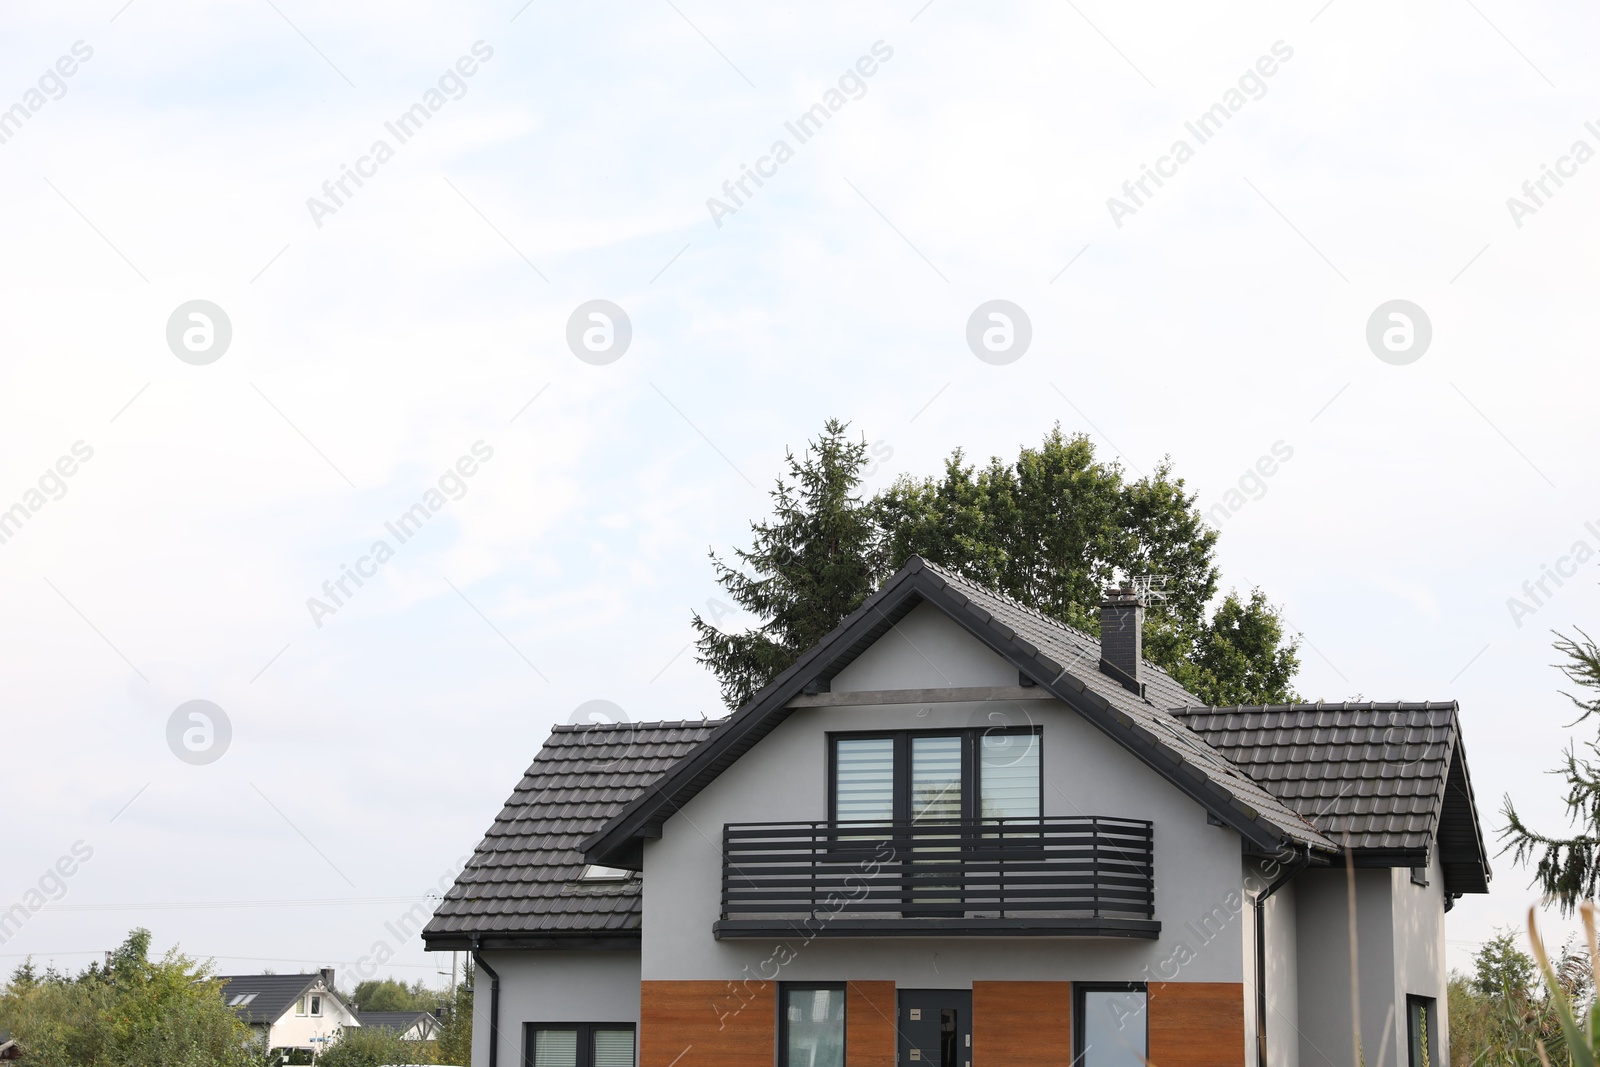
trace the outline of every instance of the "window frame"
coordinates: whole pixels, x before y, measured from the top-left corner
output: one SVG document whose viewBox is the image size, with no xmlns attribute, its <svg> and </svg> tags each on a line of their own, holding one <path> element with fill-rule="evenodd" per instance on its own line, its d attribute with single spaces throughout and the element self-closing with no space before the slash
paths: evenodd
<svg viewBox="0 0 1600 1067">
<path fill-rule="evenodd" d="M 522 1025 L 523 1040 L 520 1061 L 523 1067 L 534 1067 L 536 1032 L 540 1030 L 555 1031 L 572 1031 L 577 1034 L 575 1067 L 593 1067 L 593 1035 L 596 1030 L 611 1030 L 626 1031 L 633 1035 L 632 1067 L 638 1067 L 639 1056 L 638 1027 L 636 1022 L 581 1022 L 559 1021 L 531 1022 L 525 1021 Z"/>
<path fill-rule="evenodd" d="M 893 740 L 893 812 L 891 822 L 895 825 L 908 825 L 912 822 L 911 771 L 912 738 L 928 737 L 958 737 L 962 738 L 961 754 L 962 821 L 981 819 L 981 737 L 998 734 L 1020 736 L 1033 735 L 1040 738 L 1040 757 L 1038 762 L 1040 815 L 1043 819 L 1044 785 L 1044 761 L 1042 747 L 1042 725 L 1030 725 L 995 727 L 960 727 L 920 730 L 830 731 L 825 734 L 827 747 L 826 774 L 826 808 L 830 824 L 843 824 L 838 816 L 838 741 L 888 739 Z"/>
<path fill-rule="evenodd" d="M 323 1005 L 324 997 L 319 994 L 312 994 L 307 996 L 308 1004 L 308 1017 L 319 1018 L 323 1016 Z"/>
<path fill-rule="evenodd" d="M 849 1027 L 848 982 L 819 982 L 797 981 L 778 983 L 777 997 L 776 1054 L 777 1067 L 788 1067 L 788 995 L 791 991 L 800 990 L 810 991 L 827 989 L 846 994 L 842 999 L 843 1017 L 841 1021 L 842 1030 L 841 1049 L 848 1064 L 848 1037 Z"/>
<path fill-rule="evenodd" d="M 1071 1020 L 1073 1059 L 1074 1067 L 1087 1067 L 1084 1049 L 1086 1012 L 1086 994 L 1094 992 L 1129 993 L 1137 992 L 1145 996 L 1143 1019 L 1145 1030 L 1145 1055 L 1148 1059 L 1150 1012 L 1148 982 L 1073 982 L 1072 987 Z"/>
<path fill-rule="evenodd" d="M 307 1017 L 307 1005 L 308 999 L 304 994 L 296 1000 L 295 1013 L 296 1017 Z"/>
<path fill-rule="evenodd" d="M 1437 1035 L 1438 1014 L 1438 998 L 1407 994 L 1406 998 L 1407 1018 L 1407 1059 L 1410 1067 L 1423 1067 L 1414 1060 L 1415 1036 L 1413 1029 L 1415 1008 L 1422 1007 L 1426 1014 L 1427 1028 L 1427 1039 L 1425 1043 L 1425 1055 L 1430 1067 L 1438 1063 L 1438 1047 Z"/>
</svg>

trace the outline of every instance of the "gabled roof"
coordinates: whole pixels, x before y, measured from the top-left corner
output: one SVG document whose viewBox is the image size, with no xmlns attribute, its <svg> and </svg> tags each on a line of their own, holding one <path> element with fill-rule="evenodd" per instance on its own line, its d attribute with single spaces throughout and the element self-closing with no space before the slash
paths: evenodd
<svg viewBox="0 0 1600 1067">
<path fill-rule="evenodd" d="M 591 862 L 638 869 L 641 863 L 643 839 L 659 836 L 663 822 L 788 716 L 788 703 L 807 686 L 828 682 L 922 602 L 936 606 L 1051 695 L 1057 697 L 1244 838 L 1251 851 L 1266 855 L 1288 847 L 1334 853 L 1338 847 L 1299 815 L 1231 765 L 1227 759 L 1151 701 L 1152 689 L 1163 704 L 1198 703 L 1159 668 L 1145 664 L 1150 679 L 1141 697 L 1099 671 L 1099 645 L 1092 638 L 1001 595 L 990 592 L 913 556 L 851 615 L 734 714 L 654 788 L 632 802 L 583 845 Z"/>
<path fill-rule="evenodd" d="M 579 844 L 660 780 L 663 774 L 714 733 L 717 723 L 701 721 L 556 727 L 421 935 L 429 950 L 636 941 L 641 924 L 639 879 L 583 884 L 578 880 L 587 864 Z"/>
<path fill-rule="evenodd" d="M 236 997 L 243 996 L 249 998 L 234 1007 L 247 1024 L 273 1024 L 284 1015 L 302 995 L 312 990 L 325 977 L 320 973 L 305 974 L 270 974 L 219 976 L 224 1004 L 230 1003 Z M 354 1015 L 354 1013 L 333 988 L 325 988 L 320 993 L 336 1000 Z"/>
<path fill-rule="evenodd" d="M 1373 860 L 1386 857 L 1397 863 L 1411 857 L 1417 867 L 1425 865 L 1436 836 L 1447 887 L 1451 893 L 1486 892 L 1491 875 L 1460 735 L 1458 708 L 1454 702 L 1360 703 L 1275 705 L 1225 708 L 1185 707 L 1173 714 L 1243 770 L 1336 841 Z"/>
<path fill-rule="evenodd" d="M 358 1017 L 361 1027 L 390 1029 L 404 1035 L 420 1023 L 424 1024 L 423 1029 L 426 1034 L 438 1028 L 439 1021 L 431 1012 L 419 1010 L 414 1011 L 370 1012 L 361 1012 Z"/>
</svg>

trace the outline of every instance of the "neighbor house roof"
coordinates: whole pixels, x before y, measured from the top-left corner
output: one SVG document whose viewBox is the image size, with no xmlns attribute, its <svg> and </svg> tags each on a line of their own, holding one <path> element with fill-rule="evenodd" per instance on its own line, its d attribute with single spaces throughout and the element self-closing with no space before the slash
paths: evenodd
<svg viewBox="0 0 1600 1067">
<path fill-rule="evenodd" d="M 641 881 L 579 882 L 586 863 L 639 868 L 644 840 L 658 836 L 667 819 L 789 715 L 797 697 L 829 689 L 833 678 L 921 603 L 932 604 L 1017 667 L 1020 676 L 1072 708 L 1243 837 L 1249 851 L 1260 856 L 1291 848 L 1332 863 L 1349 843 L 1363 865 L 1417 866 L 1437 826 L 1449 892 L 1486 892 L 1488 867 L 1460 740 L 1455 704 L 1319 705 L 1212 709 L 1154 664 L 1141 664 L 1139 693 L 1100 670 L 1099 640 L 914 556 L 857 610 L 727 720 L 557 727 L 422 934 L 429 949 L 620 943 L 638 938 Z M 1381 744 L 1398 728 L 1405 745 L 1386 756 Z"/>
<path fill-rule="evenodd" d="M 439 1020 L 429 1011 L 413 1010 L 415 1011 L 360 1012 L 358 1017 L 361 1027 L 390 1029 L 404 1035 L 420 1023 L 424 1023 L 424 1030 L 430 1030 L 437 1027 Z"/>
<path fill-rule="evenodd" d="M 227 976 L 219 976 L 224 1003 L 233 1006 L 247 1024 L 272 1024 L 282 1017 L 299 998 L 325 979 L 321 973 L 305 974 L 262 974 Z M 344 1003 L 333 988 L 325 988 L 322 993 Z M 246 998 L 236 1004 L 232 1003 L 236 998 Z"/>
<path fill-rule="evenodd" d="M 660 780 L 664 773 L 713 734 L 718 723 L 703 721 L 556 726 L 422 934 L 426 945 L 433 950 L 537 944 L 578 944 L 582 939 L 637 938 L 640 927 L 640 883 L 636 877 L 588 882 L 579 880 L 587 865 L 580 847 L 582 841 Z"/>
</svg>

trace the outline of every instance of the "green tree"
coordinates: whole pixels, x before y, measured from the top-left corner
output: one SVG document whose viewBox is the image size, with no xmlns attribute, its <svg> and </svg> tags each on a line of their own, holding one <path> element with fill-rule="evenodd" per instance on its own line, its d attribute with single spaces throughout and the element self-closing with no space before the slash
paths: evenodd
<svg viewBox="0 0 1600 1067">
<path fill-rule="evenodd" d="M 173 950 L 156 962 L 148 958 L 150 931 L 136 928 L 105 965 L 93 964 L 74 978 L 51 971 L 41 976 L 26 962 L 0 992 L 0 1029 L 9 1030 L 33 1067 L 255 1067 L 260 1061 L 248 1028 L 235 1012 L 226 1007 L 209 965 L 201 965 Z"/>
<path fill-rule="evenodd" d="M 700 660 L 718 676 L 724 699 L 731 708 L 744 703 L 849 614 L 870 594 L 878 569 L 877 536 L 870 510 L 857 493 L 866 461 L 866 442 L 852 443 L 846 436 L 846 424 L 830 419 L 820 439 L 809 446 L 803 458 L 787 455 L 788 476 L 772 492 L 774 518 L 750 524 L 755 541 L 750 549 L 734 549 L 738 565 L 730 565 L 711 552 L 716 578 L 736 604 L 764 620 L 758 627 L 742 633 L 725 633 L 695 612 L 692 618 Z"/>
<path fill-rule="evenodd" d="M 1502 931 L 1484 944 L 1474 956 L 1474 973 L 1472 983 L 1476 991 L 1486 996 L 1525 997 L 1530 995 L 1536 975 L 1536 967 L 1532 957 L 1518 948 L 1513 932 Z"/>
<path fill-rule="evenodd" d="M 433 1011 L 439 1006 L 440 996 L 437 992 L 428 988 L 422 980 L 417 980 L 409 987 L 403 982 L 391 978 L 366 980 L 359 983 L 352 992 L 352 999 L 358 1012 Z"/>
<path fill-rule="evenodd" d="M 1206 526 L 1191 494 L 1166 461 L 1148 476 L 1129 482 L 1118 464 L 1099 461 L 1087 436 L 1065 436 L 1057 425 L 1036 448 L 1022 447 L 1014 464 L 994 457 L 982 468 L 967 463 L 961 449 L 951 453 L 940 477 L 904 477 L 866 503 L 859 492 L 867 445 L 848 441 L 845 425 L 833 419 L 802 461 L 789 457 L 789 481 L 779 482 L 772 519 L 752 525 L 754 545 L 735 554 L 752 575 L 712 557 L 719 581 L 735 601 L 765 621 L 746 634 L 723 634 L 697 614 L 693 616 L 703 661 L 718 675 L 728 706 L 737 708 L 861 603 L 873 586 L 915 554 L 1095 636 L 1105 587 L 1118 576 L 1164 574 L 1164 596 L 1148 607 L 1144 638 L 1147 658 L 1171 671 L 1207 703 L 1265 703 L 1297 700 L 1290 685 L 1300 663 L 1279 614 L 1259 589 L 1246 600 L 1232 593 L 1208 616 L 1217 589 L 1216 532 Z"/>
<path fill-rule="evenodd" d="M 1600 761 L 1600 741 L 1585 741 L 1586 755 L 1580 757 L 1575 744 L 1568 744 L 1562 766 L 1551 772 L 1565 781 L 1568 818 L 1579 830 L 1570 837 L 1547 836 L 1532 829 L 1519 816 L 1508 794 L 1501 810 L 1507 821 L 1500 835 L 1517 864 L 1536 863 L 1533 881 L 1546 897 L 1555 899 L 1563 914 L 1572 914 L 1584 900 L 1593 900 L 1600 877 Z M 1581 628 L 1576 639 L 1557 633 L 1553 648 L 1566 659 L 1555 665 L 1581 693 L 1564 693 L 1581 712 L 1574 726 L 1600 712 L 1600 650 Z"/>
<path fill-rule="evenodd" d="M 466 962 L 463 980 L 456 987 L 454 999 L 445 1005 L 444 1018 L 438 1041 L 438 1057 L 440 1063 L 467 1067 L 472 1061 L 473 1001 L 473 967 L 470 955 Z"/>
</svg>

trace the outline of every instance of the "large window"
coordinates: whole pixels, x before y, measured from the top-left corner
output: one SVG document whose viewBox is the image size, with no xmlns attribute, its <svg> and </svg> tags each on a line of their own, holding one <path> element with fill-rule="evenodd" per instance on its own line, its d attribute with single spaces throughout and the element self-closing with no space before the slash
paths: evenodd
<svg viewBox="0 0 1600 1067">
<path fill-rule="evenodd" d="M 584 1024 L 558 1023 L 550 1024 L 524 1023 L 523 1067 L 634 1067 L 635 1039 L 633 1023 Z"/>
<path fill-rule="evenodd" d="M 1143 984 L 1118 984 L 1114 985 L 1078 985 L 1074 987 L 1076 1032 L 1075 1067 L 1143 1067 L 1147 1063 L 1148 1043 L 1147 993 Z"/>
<path fill-rule="evenodd" d="M 936 823 L 962 819 L 1038 819 L 1041 815 L 1041 735 L 1035 727 L 917 733 L 841 734 L 833 736 L 831 789 L 833 818 L 839 822 Z"/>
<path fill-rule="evenodd" d="M 845 1067 L 845 988 L 843 984 L 805 985 L 784 983 L 781 988 L 779 1029 L 780 1067 Z"/>
</svg>

